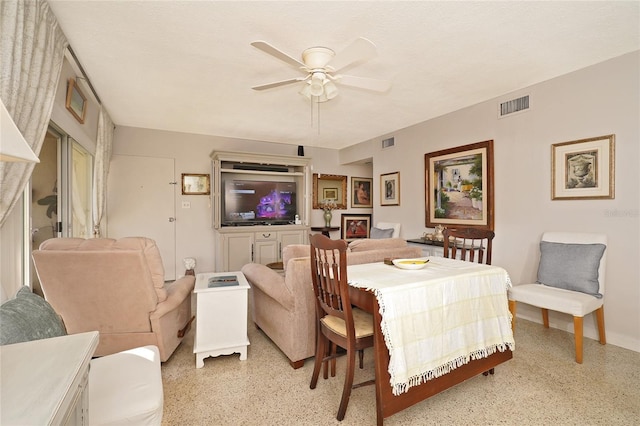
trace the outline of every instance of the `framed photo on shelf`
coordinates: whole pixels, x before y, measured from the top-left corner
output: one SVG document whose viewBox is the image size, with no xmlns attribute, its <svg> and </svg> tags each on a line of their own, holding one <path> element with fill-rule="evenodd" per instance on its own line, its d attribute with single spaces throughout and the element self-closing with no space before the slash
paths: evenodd
<svg viewBox="0 0 640 426">
<path fill-rule="evenodd" d="M 182 195 L 210 195 L 210 174 L 182 174 Z"/>
<path fill-rule="evenodd" d="M 380 202 L 381 206 L 400 206 L 400 172 L 389 173 L 380 175 Z"/>
<path fill-rule="evenodd" d="M 373 182 L 373 178 L 369 178 L 351 177 L 351 208 L 373 208 L 372 198 L 372 194 L 371 189 Z"/>
<path fill-rule="evenodd" d="M 611 135 L 554 144 L 552 146 L 552 161 L 551 165 L 552 171 L 552 200 L 573 199 L 615 199 L 615 135 Z"/>
<path fill-rule="evenodd" d="M 494 193 L 493 140 L 489 140 L 425 154 L 425 187 L 426 227 L 433 228 L 437 225 L 449 226 L 454 225 L 475 227 L 493 230 L 494 224 Z"/>
<path fill-rule="evenodd" d="M 369 238 L 370 234 L 372 214 L 341 214 L 341 239 L 348 241 L 352 241 L 358 239 Z"/>
<path fill-rule="evenodd" d="M 68 111 L 82 124 L 84 124 L 85 116 L 86 115 L 87 103 L 85 95 L 81 91 L 73 78 L 69 78 L 68 83 L 65 106 Z"/>
</svg>

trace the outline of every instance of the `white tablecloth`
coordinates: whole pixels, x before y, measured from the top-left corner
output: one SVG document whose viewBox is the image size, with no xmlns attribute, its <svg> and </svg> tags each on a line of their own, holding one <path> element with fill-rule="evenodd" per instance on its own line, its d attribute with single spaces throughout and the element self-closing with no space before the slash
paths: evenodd
<svg viewBox="0 0 640 426">
<path fill-rule="evenodd" d="M 381 327 L 390 355 L 389 370 L 394 396 L 402 393 L 424 381 L 441 376 L 473 359 L 487 357 L 497 351 L 514 350 L 515 344 L 511 328 L 511 315 L 508 309 L 507 288 L 511 285 L 508 273 L 503 268 L 438 257 L 429 257 L 430 262 L 422 270 L 403 270 L 381 262 L 348 266 L 348 277 L 350 285 L 372 291 L 377 298 L 382 318 Z"/>
</svg>

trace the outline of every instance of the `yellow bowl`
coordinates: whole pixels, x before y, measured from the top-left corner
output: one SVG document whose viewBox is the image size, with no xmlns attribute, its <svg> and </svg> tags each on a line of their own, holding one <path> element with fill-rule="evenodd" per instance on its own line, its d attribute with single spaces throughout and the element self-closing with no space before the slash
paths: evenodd
<svg viewBox="0 0 640 426">
<path fill-rule="evenodd" d="M 429 261 L 428 259 L 394 259 L 393 264 L 397 267 L 401 269 L 414 270 L 421 269 L 425 267 Z"/>
</svg>

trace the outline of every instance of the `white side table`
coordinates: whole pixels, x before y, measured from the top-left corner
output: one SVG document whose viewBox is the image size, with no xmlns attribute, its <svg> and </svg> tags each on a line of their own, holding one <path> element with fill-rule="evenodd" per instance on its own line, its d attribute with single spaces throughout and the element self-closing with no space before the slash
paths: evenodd
<svg viewBox="0 0 640 426">
<path fill-rule="evenodd" d="M 202 368 L 206 357 L 232 354 L 236 352 L 240 354 L 240 360 L 247 360 L 247 347 L 250 343 L 247 334 L 247 315 L 248 291 L 250 287 L 242 272 L 197 273 L 194 291 L 196 295 L 196 318 L 194 350 L 196 357 L 196 368 Z M 208 288 L 209 278 L 217 276 L 232 276 L 236 276 L 239 285 L 220 287 Z"/>
</svg>

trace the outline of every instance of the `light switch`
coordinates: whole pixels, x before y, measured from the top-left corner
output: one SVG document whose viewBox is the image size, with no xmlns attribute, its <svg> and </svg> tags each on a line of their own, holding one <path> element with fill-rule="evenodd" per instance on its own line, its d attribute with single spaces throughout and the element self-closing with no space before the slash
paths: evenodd
<svg viewBox="0 0 640 426">
<path fill-rule="evenodd" d="M 182 208 L 185 209 L 189 209 L 191 206 L 190 202 L 188 201 L 182 201 Z"/>
</svg>

